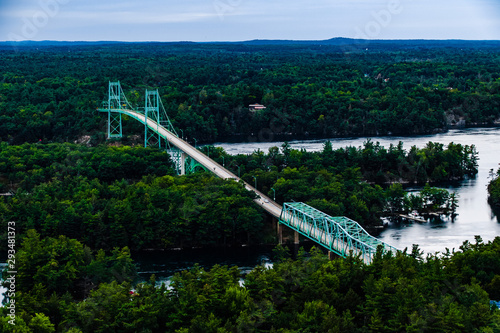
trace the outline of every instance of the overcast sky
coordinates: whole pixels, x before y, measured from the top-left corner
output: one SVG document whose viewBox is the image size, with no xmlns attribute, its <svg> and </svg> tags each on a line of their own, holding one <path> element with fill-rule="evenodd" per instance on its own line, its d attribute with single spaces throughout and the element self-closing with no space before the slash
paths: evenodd
<svg viewBox="0 0 500 333">
<path fill-rule="evenodd" d="M 255 39 L 275 39 L 318 40 L 339 37 L 381 39 L 479 39 L 500 40 L 500 0 L 273 0 L 80 0 L 0 0 L 0 40 L 44 40 L 89 41 L 109 40 L 118 41 L 239 41 Z"/>
</svg>

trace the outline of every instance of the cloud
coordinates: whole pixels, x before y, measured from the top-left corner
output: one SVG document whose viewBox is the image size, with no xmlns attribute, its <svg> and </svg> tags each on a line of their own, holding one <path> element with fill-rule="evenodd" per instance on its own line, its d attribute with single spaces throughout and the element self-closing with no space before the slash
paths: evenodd
<svg viewBox="0 0 500 333">
<path fill-rule="evenodd" d="M 133 11 L 98 12 L 80 12 L 72 11 L 64 14 L 64 19 L 79 21 L 86 25 L 95 23 L 108 25 L 111 24 L 116 24 L 120 25 L 127 24 L 131 25 L 152 24 L 178 23 L 185 22 L 193 22 L 205 20 L 216 17 L 217 13 L 198 12 L 165 14 L 163 13 L 140 13 Z"/>
<path fill-rule="evenodd" d="M 103 39 L 124 40 L 194 40 L 242 40 L 258 38 L 307 39 L 321 39 L 335 37 L 355 37 L 357 28 L 362 30 L 374 20 L 374 13 L 388 8 L 390 1 L 398 1 L 403 9 L 401 13 L 392 16 L 389 24 L 383 26 L 376 38 L 437 38 L 500 39 L 500 1 L 494 0 L 319 0 L 312 1 L 298 0 L 183 0 L 179 1 L 169 0 L 121 0 L 85 0 L 0 0 L 0 39 L 4 40 L 5 30 L 20 34 L 26 21 L 42 10 L 41 2 L 61 1 L 57 15 L 51 16 L 49 22 L 38 30 L 34 39 L 97 40 Z"/>
</svg>

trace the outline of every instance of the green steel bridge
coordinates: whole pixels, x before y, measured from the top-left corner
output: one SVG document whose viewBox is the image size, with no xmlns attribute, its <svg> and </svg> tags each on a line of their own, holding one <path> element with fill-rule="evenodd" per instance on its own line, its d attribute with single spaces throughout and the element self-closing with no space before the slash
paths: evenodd
<svg viewBox="0 0 500 333">
<path fill-rule="evenodd" d="M 98 111 L 108 114 L 107 134 L 108 139 L 122 137 L 122 117 L 124 116 L 132 118 L 144 124 L 144 146 L 156 146 L 166 149 L 172 157 L 177 174 L 181 175 L 192 172 L 198 167 L 204 168 L 224 179 L 230 179 L 243 182 L 246 189 L 257 194 L 256 203 L 278 220 L 278 227 L 281 243 L 282 226 L 287 226 L 295 232 L 296 243 L 300 234 L 314 241 L 329 251 L 342 257 L 357 256 L 364 262 L 370 264 L 379 246 L 386 252 L 397 252 L 397 249 L 368 234 L 358 223 L 345 217 L 332 217 L 312 207 L 300 202 L 284 203 L 283 207 L 198 150 L 180 137 L 168 117 L 157 90 L 146 90 L 145 97 L 145 106 L 141 108 L 135 108 L 128 102 L 119 82 L 109 82 L 108 99 Z"/>
</svg>

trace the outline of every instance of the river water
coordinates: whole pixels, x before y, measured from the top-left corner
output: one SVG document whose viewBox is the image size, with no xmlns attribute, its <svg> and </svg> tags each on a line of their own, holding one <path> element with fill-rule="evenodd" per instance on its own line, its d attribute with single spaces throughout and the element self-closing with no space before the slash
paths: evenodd
<svg viewBox="0 0 500 333">
<path fill-rule="evenodd" d="M 500 225 L 498 217 L 494 214 L 487 201 L 488 196 L 486 187 L 489 182 L 491 169 L 497 170 L 500 162 L 500 128 L 475 128 L 451 130 L 446 133 L 432 135 L 409 137 L 372 137 L 371 140 L 388 148 L 391 143 L 395 145 L 402 140 L 407 151 L 412 146 L 423 147 L 430 141 L 442 143 L 446 145 L 451 142 L 467 145 L 475 144 L 479 158 L 479 172 L 475 179 L 466 180 L 446 187 L 449 191 L 455 191 L 459 196 L 458 217 L 453 221 L 398 224 L 391 224 L 377 236 L 381 239 L 401 250 L 407 247 L 410 251 L 413 244 L 418 244 L 420 249 L 427 253 L 442 252 L 447 248 L 456 250 L 465 240 L 474 241 L 474 236 L 479 235 L 485 240 L 491 240 L 496 236 L 500 236 Z M 228 154 L 249 154 L 258 149 L 267 152 L 270 147 L 275 146 L 281 147 L 284 142 L 254 142 L 250 143 L 219 143 L 214 145 L 224 148 Z M 289 141 L 291 147 L 297 149 L 303 148 L 309 151 L 315 151 L 322 150 L 325 140 L 309 140 L 305 141 Z M 334 148 L 349 146 L 357 147 L 363 145 L 367 138 L 336 138 L 330 140 Z"/>
<path fill-rule="evenodd" d="M 433 135 L 409 137 L 372 137 L 371 140 L 387 147 L 391 144 L 397 144 L 402 140 L 407 151 L 412 146 L 423 147 L 430 141 L 442 143 L 446 145 L 451 142 L 467 145 L 475 144 L 478 154 L 479 171 L 476 178 L 449 185 L 446 189 L 456 192 L 459 196 L 458 216 L 452 221 L 417 223 L 390 223 L 377 237 L 399 249 L 412 248 L 413 244 L 418 244 L 420 249 L 427 253 L 443 252 L 447 248 L 451 250 L 456 249 L 466 240 L 473 242 L 475 235 L 479 235 L 486 241 L 500 235 L 500 224 L 487 201 L 487 185 L 490 180 L 490 169 L 498 170 L 500 160 L 500 128 L 479 128 L 475 129 L 450 130 L 449 132 Z M 247 272 L 257 265 L 262 264 L 269 265 L 272 261 L 272 246 L 255 246 L 229 249 L 200 249 L 176 251 L 149 252 L 135 253 L 134 258 L 138 264 L 141 279 L 146 280 L 154 273 L 160 282 L 169 283 L 170 278 L 175 272 L 191 268 L 196 262 L 207 268 L 215 264 L 239 266 L 243 273 Z M 284 142 L 253 142 L 249 143 L 217 143 L 213 146 L 222 147 L 228 154 L 250 154 L 258 149 L 267 152 L 269 148 L 275 146 L 280 147 Z M 313 151 L 322 150 L 325 140 L 302 140 L 289 142 L 292 148 Z M 367 138 L 335 138 L 330 140 L 334 148 L 363 145 Z M 313 242 L 305 242 L 304 247 L 309 250 Z"/>
</svg>

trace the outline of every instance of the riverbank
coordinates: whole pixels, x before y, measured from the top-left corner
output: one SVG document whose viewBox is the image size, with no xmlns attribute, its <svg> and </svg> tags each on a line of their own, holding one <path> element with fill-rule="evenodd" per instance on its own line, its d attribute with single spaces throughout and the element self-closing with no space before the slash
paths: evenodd
<svg viewBox="0 0 500 333">
<path fill-rule="evenodd" d="M 364 133 L 356 133 L 333 135 L 315 135 L 307 133 L 277 133 L 266 131 L 259 133 L 254 133 L 253 135 L 239 134 L 220 138 L 216 141 L 196 141 L 201 145 L 237 144 L 255 143 L 258 142 L 275 143 L 303 141 L 313 141 L 340 140 L 358 138 L 362 137 L 367 139 L 384 138 L 390 139 L 395 137 L 402 138 L 412 138 L 422 136 L 429 136 L 441 134 L 445 134 L 451 131 L 462 130 L 485 129 L 493 129 L 500 128 L 500 119 L 492 124 L 482 123 L 463 125 L 449 125 L 445 128 L 436 128 L 432 130 L 420 133 L 392 133 L 388 134 Z M 135 144 L 141 144 L 144 142 L 136 138 Z M 133 141 L 126 141 L 129 143 Z"/>
<path fill-rule="evenodd" d="M 458 195 L 458 203 L 457 216 L 454 221 L 432 221 L 423 224 L 417 223 L 389 223 L 388 228 L 380 230 L 379 237 L 384 241 L 401 249 L 407 248 L 411 249 L 414 243 L 427 253 L 432 253 L 449 249 L 458 249 L 464 240 L 474 242 L 474 235 L 479 235 L 485 240 L 492 240 L 496 235 L 500 235 L 500 225 L 497 212 L 488 204 L 488 197 L 486 187 L 491 178 L 489 174 L 491 169 L 497 170 L 500 162 L 500 127 L 480 127 L 466 129 L 453 129 L 446 132 L 434 135 L 414 136 L 389 136 L 370 138 L 374 142 L 379 142 L 382 146 L 387 147 L 391 144 L 397 145 L 400 141 L 404 141 L 404 148 L 408 149 L 412 146 L 423 147 L 430 141 L 442 143 L 446 145 L 451 142 L 467 145 L 474 144 L 478 152 L 478 173 L 475 179 L 468 179 L 463 181 L 439 184 L 440 187 Z M 323 139 L 313 140 L 296 140 L 288 142 L 292 149 L 304 149 L 308 151 L 322 151 L 325 141 L 331 141 L 332 147 L 337 148 L 349 146 L 357 147 L 362 146 L 366 138 L 357 138 Z M 250 154 L 258 150 L 267 151 L 272 147 L 280 147 L 285 142 L 250 142 L 248 143 L 216 143 L 215 146 L 223 148 L 230 155 L 244 154 Z M 419 191 L 422 187 L 412 185 L 404 189 Z"/>
</svg>

